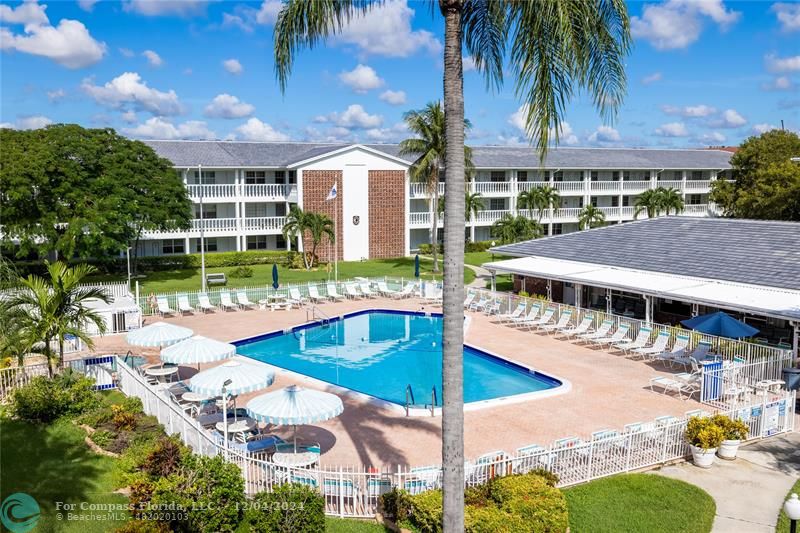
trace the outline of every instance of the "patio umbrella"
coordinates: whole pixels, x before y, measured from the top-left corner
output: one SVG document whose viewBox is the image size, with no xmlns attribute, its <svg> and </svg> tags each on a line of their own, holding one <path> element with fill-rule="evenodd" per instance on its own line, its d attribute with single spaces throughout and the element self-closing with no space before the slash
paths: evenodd
<svg viewBox="0 0 800 533">
<path fill-rule="evenodd" d="M 414 274 L 415 278 L 419 278 L 420 276 L 420 263 L 419 254 L 415 255 L 414 266 Z"/>
<path fill-rule="evenodd" d="M 294 447 L 296 453 L 296 435 L 297 425 L 324 421 L 335 417 L 343 412 L 343 403 L 337 395 L 311 389 L 306 389 L 293 385 L 283 389 L 256 397 L 248 402 L 246 406 L 249 415 L 256 420 L 277 424 L 294 426 Z"/>
<path fill-rule="evenodd" d="M 199 369 L 199 364 L 223 360 L 234 356 L 236 352 L 236 348 L 234 345 L 201 336 L 194 336 L 178 343 L 170 346 L 161 351 L 161 358 L 163 362 L 172 363 L 180 365 L 192 365 L 196 364 Z"/>
<path fill-rule="evenodd" d="M 279 278 L 277 265 L 274 262 L 272 270 L 272 278 L 273 282 L 272 285 L 275 290 L 279 287 Z"/>
<path fill-rule="evenodd" d="M 275 372 L 264 366 L 240 362 L 235 359 L 198 373 L 192 377 L 189 383 L 189 388 L 194 392 L 213 397 L 225 395 L 234 396 L 234 417 L 236 421 L 236 396 L 241 394 L 266 388 L 274 382 Z M 227 403 L 227 398 L 223 398 L 223 402 Z M 225 420 L 227 421 L 227 405 Z"/>
<path fill-rule="evenodd" d="M 736 339 L 754 336 L 759 330 L 747 324 L 732 317 L 726 313 L 720 311 L 713 313 L 695 317 L 681 321 L 681 324 L 693 330 L 711 335 Z"/>
<path fill-rule="evenodd" d="M 131 331 L 125 336 L 128 343 L 136 346 L 149 347 L 163 347 L 175 344 L 192 336 L 194 332 L 190 329 L 165 322 L 157 322 L 142 328 Z"/>
</svg>

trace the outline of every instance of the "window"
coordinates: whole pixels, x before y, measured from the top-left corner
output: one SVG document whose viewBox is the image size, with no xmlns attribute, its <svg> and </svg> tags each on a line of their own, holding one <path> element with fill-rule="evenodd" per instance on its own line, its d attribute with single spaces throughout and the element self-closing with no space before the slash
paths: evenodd
<svg viewBox="0 0 800 533">
<path fill-rule="evenodd" d="M 598 181 L 599 177 L 599 173 L 596 171 L 591 171 L 590 175 L 591 177 L 591 181 Z"/>
<path fill-rule="evenodd" d="M 631 175 L 630 171 L 623 171 L 622 174 L 622 178 L 624 181 L 629 180 L 630 180 Z"/>
<path fill-rule="evenodd" d="M 264 250 L 268 248 L 267 240 L 267 236 L 263 235 L 259 235 L 257 236 L 248 236 L 246 245 L 248 250 Z"/>
<path fill-rule="evenodd" d="M 505 199 L 503 198 L 491 198 L 490 201 L 490 210 L 504 210 L 506 209 L 505 204 Z"/>
<path fill-rule="evenodd" d="M 175 254 L 181 254 L 185 253 L 185 243 L 184 239 L 167 239 L 162 241 L 162 254 L 166 255 Z"/>
<path fill-rule="evenodd" d="M 702 203 L 701 195 L 699 194 L 692 194 L 688 196 L 688 201 L 687 203 L 691 205 L 698 205 Z"/>
<path fill-rule="evenodd" d="M 553 231 L 552 235 L 561 235 L 563 232 L 563 225 L 560 223 L 557 223 L 553 224 Z"/>
<path fill-rule="evenodd" d="M 528 180 L 528 175 L 527 171 L 518 171 L 517 174 L 517 180 L 523 182 L 529 181 Z"/>
<path fill-rule="evenodd" d="M 245 203 L 245 217 L 267 217 L 267 205 L 264 203 Z"/>
<path fill-rule="evenodd" d="M 620 177 L 620 172 L 618 171 L 613 171 L 612 174 L 612 180 L 615 181 L 619 181 Z"/>
<path fill-rule="evenodd" d="M 694 180 L 702 180 L 703 178 L 703 171 L 692 171 L 691 179 Z"/>
<path fill-rule="evenodd" d="M 194 182 L 197 184 L 216 184 L 215 177 L 215 171 L 202 171 L 202 182 L 200 178 L 200 174 L 198 171 L 194 171 Z"/>
<path fill-rule="evenodd" d="M 619 205 L 619 197 L 617 196 L 612 196 L 611 199 L 611 206 L 614 207 L 618 207 Z"/>
<path fill-rule="evenodd" d="M 203 205 L 203 219 L 217 219 L 217 206 L 213 204 L 209 205 Z M 200 205 L 194 205 L 194 219 L 200 219 Z"/>
<path fill-rule="evenodd" d="M 285 238 L 281 235 L 277 235 L 276 238 L 276 248 L 279 249 L 286 249 L 287 245 Z"/>
<path fill-rule="evenodd" d="M 274 174 L 275 179 L 275 183 L 280 184 L 284 184 L 285 182 L 285 172 L 283 171 L 275 171 Z"/>
<path fill-rule="evenodd" d="M 290 170 L 292 171 L 289 171 L 288 182 L 290 184 L 296 184 L 296 173 L 294 170 Z"/>
<path fill-rule="evenodd" d="M 622 199 L 622 205 L 623 207 L 627 207 L 630 206 L 630 196 L 623 196 Z"/>
<path fill-rule="evenodd" d="M 266 183 L 266 173 L 263 171 L 245 171 L 245 184 L 262 184 Z"/>
<path fill-rule="evenodd" d="M 597 207 L 598 207 L 598 198 L 596 197 L 591 197 L 590 202 L 592 206 Z"/>
<path fill-rule="evenodd" d="M 505 181 L 505 172 L 503 171 L 492 171 L 490 175 L 490 181 L 493 182 L 501 182 Z"/>
<path fill-rule="evenodd" d="M 216 252 L 218 248 L 217 245 L 217 238 L 205 238 L 205 252 Z M 199 253 L 201 249 L 200 243 L 200 239 L 197 239 L 195 243 L 195 253 Z"/>
<path fill-rule="evenodd" d="M 563 173 L 562 171 L 558 171 L 553 174 L 553 180 L 556 181 L 560 182 L 563 181 Z"/>
<path fill-rule="evenodd" d="M 583 208 L 584 206 L 584 201 L 583 197 L 582 197 L 578 199 L 578 206 L 579 208 Z"/>
<path fill-rule="evenodd" d="M 282 217 L 282 216 L 286 216 L 286 205 L 287 204 L 279 203 L 275 205 L 275 216 Z"/>
</svg>

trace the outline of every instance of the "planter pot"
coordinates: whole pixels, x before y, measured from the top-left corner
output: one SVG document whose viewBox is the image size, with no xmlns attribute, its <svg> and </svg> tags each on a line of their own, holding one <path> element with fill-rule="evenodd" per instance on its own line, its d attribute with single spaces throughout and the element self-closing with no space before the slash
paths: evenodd
<svg viewBox="0 0 800 533">
<path fill-rule="evenodd" d="M 690 445 L 693 461 L 696 466 L 703 468 L 710 468 L 713 464 L 717 448 L 710 448 L 705 450 L 701 448 Z"/>
<path fill-rule="evenodd" d="M 723 440 L 716 454 L 721 458 L 727 460 L 734 460 L 736 457 L 738 449 L 741 443 L 741 440 Z"/>
</svg>

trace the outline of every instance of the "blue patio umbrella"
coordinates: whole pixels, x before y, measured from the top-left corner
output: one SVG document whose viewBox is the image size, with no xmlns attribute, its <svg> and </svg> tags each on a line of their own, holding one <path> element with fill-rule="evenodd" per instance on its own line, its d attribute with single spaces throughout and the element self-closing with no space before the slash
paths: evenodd
<svg viewBox="0 0 800 533">
<path fill-rule="evenodd" d="M 278 283 L 279 278 L 277 265 L 273 264 L 272 274 L 272 278 L 273 282 L 272 285 L 275 290 L 279 287 L 279 281 Z"/>
<path fill-rule="evenodd" d="M 738 339 L 752 336 L 759 332 L 759 330 L 747 324 L 732 317 L 726 313 L 719 311 L 710 314 L 694 317 L 680 322 L 685 326 L 699 332 L 722 337 Z"/>
<path fill-rule="evenodd" d="M 414 267 L 414 274 L 415 278 L 419 278 L 420 276 L 420 259 L 418 253 L 416 256 L 415 254 Z"/>
</svg>

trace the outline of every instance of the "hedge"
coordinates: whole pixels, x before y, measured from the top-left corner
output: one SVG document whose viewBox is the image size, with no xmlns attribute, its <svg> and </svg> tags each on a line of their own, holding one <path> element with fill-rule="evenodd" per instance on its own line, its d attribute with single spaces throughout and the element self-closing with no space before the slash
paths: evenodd
<svg viewBox="0 0 800 533">
<path fill-rule="evenodd" d="M 476 241 L 474 242 L 465 242 L 465 252 L 469 253 L 472 252 L 483 252 L 488 250 L 492 245 L 492 241 Z M 418 245 L 418 252 L 425 255 L 430 255 L 432 251 L 432 246 L 427 243 Z M 443 246 L 441 243 L 438 249 L 439 253 L 443 253 Z"/>
</svg>

